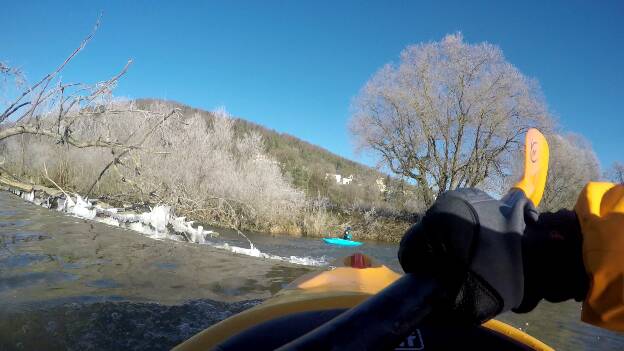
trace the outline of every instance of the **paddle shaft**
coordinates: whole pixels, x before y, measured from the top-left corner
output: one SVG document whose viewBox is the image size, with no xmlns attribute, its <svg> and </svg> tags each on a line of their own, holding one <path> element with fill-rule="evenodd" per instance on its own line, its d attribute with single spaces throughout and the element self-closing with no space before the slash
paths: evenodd
<svg viewBox="0 0 624 351">
<path fill-rule="evenodd" d="M 361 304 L 291 342 L 279 348 L 278 350 L 376 350 L 393 349 L 415 330 L 419 323 L 443 300 L 444 292 L 433 278 L 411 274 L 406 274 L 381 292 L 365 301 Z"/>
</svg>

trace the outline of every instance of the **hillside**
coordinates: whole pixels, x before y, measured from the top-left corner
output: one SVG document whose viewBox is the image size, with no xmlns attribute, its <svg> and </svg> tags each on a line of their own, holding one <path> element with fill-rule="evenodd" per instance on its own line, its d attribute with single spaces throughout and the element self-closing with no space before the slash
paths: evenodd
<svg viewBox="0 0 624 351">
<path fill-rule="evenodd" d="M 405 207 L 407 196 L 411 190 L 409 185 L 402 181 L 395 179 L 375 169 L 342 157 L 325 149 L 302 140 L 294 136 L 273 130 L 241 118 L 235 118 L 234 128 L 236 133 L 241 135 L 250 131 L 258 132 L 263 138 L 267 153 L 278 162 L 283 173 L 296 188 L 304 191 L 308 198 L 324 198 L 329 200 L 329 205 L 343 210 L 356 209 L 363 211 L 370 210 L 374 208 L 376 212 L 392 216 L 409 216 L 410 209 Z M 162 104 L 178 107 L 184 116 L 193 116 L 198 114 L 209 121 L 214 117 L 211 112 L 191 107 L 177 102 L 151 99 L 138 99 L 137 103 L 138 107 L 150 110 L 154 104 Z M 341 183 L 337 182 L 335 175 L 339 175 Z"/>
<path fill-rule="evenodd" d="M 144 99 L 133 101 L 118 101 L 107 110 L 102 105 L 75 112 L 71 138 L 107 142 L 106 147 L 75 147 L 46 136 L 34 135 L 4 139 L 0 145 L 0 155 L 5 161 L 2 171 L 25 183 L 59 188 L 91 198 L 102 199 L 120 206 L 168 206 L 178 215 L 201 224 L 270 233 L 312 236 L 336 235 L 351 225 L 355 239 L 398 241 L 408 226 L 414 221 L 418 206 L 411 186 L 371 168 L 344 158 L 290 135 L 283 134 L 243 119 L 230 117 L 222 111 L 210 112 L 168 101 Z M 41 125 L 47 129 L 57 124 L 54 115 L 41 117 Z M 125 150 L 118 145 L 140 145 Z"/>
</svg>

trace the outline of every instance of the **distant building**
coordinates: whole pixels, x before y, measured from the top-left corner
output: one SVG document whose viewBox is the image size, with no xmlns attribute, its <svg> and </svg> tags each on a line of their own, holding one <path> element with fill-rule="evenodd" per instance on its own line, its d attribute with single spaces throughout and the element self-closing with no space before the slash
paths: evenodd
<svg viewBox="0 0 624 351">
<path fill-rule="evenodd" d="M 345 185 L 350 184 L 353 180 L 353 175 L 348 176 L 350 177 L 343 177 L 342 180 L 341 184 Z"/>
<path fill-rule="evenodd" d="M 326 180 L 330 178 L 331 178 L 335 179 L 336 183 L 341 185 L 345 185 L 350 184 L 354 180 L 354 176 L 353 175 L 349 175 L 349 177 L 343 177 L 342 175 L 338 174 L 334 174 L 326 173 L 325 178 Z"/>
<path fill-rule="evenodd" d="M 384 178 L 380 177 L 381 178 L 376 179 L 376 184 L 380 192 L 384 193 L 387 189 L 387 188 L 385 184 Z"/>
</svg>

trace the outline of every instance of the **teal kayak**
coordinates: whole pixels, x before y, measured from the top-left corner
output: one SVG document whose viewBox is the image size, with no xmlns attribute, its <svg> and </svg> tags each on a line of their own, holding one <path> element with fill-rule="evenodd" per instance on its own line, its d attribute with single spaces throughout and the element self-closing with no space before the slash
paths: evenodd
<svg viewBox="0 0 624 351">
<path fill-rule="evenodd" d="M 359 246 L 363 244 L 360 242 L 342 239 L 340 238 L 323 238 L 324 241 L 329 244 L 343 246 Z"/>
</svg>

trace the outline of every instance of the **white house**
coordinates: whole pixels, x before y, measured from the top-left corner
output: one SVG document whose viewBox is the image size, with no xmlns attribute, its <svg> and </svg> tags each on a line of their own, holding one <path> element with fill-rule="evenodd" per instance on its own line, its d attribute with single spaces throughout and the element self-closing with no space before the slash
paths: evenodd
<svg viewBox="0 0 624 351">
<path fill-rule="evenodd" d="M 325 178 L 326 179 L 330 178 L 334 178 L 337 184 L 344 185 L 350 184 L 353 181 L 354 177 L 355 176 L 351 175 L 348 177 L 343 177 L 342 175 L 338 174 L 334 174 L 326 173 Z"/>
<path fill-rule="evenodd" d="M 353 180 L 353 175 L 348 176 L 350 177 L 343 177 L 342 180 L 341 184 L 344 185 L 350 184 Z"/>
<path fill-rule="evenodd" d="M 376 184 L 380 192 L 385 192 L 387 188 L 384 181 L 384 178 L 380 177 L 381 178 L 376 179 Z"/>
</svg>

